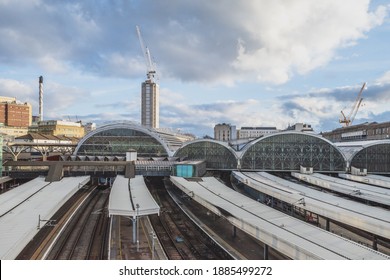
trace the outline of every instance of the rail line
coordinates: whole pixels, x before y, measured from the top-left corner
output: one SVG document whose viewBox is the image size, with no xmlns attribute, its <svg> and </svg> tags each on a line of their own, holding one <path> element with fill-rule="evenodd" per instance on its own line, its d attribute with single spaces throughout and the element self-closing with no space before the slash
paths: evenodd
<svg viewBox="0 0 390 280">
<path fill-rule="evenodd" d="M 95 188 L 90 195 L 73 216 L 48 255 L 47 259 L 104 259 L 107 255 L 107 249 L 105 248 L 107 243 L 108 219 L 105 214 L 105 207 L 107 206 L 109 191 Z"/>
<path fill-rule="evenodd" d="M 160 216 L 154 215 L 150 217 L 151 222 L 156 234 L 160 241 L 169 259 L 201 260 L 210 259 L 226 259 L 229 257 L 224 254 L 220 248 L 216 248 L 216 244 L 197 227 L 179 208 L 169 195 L 166 190 L 162 182 L 158 182 L 160 184 L 152 183 L 147 184 L 150 189 L 152 194 L 161 207 Z"/>
</svg>

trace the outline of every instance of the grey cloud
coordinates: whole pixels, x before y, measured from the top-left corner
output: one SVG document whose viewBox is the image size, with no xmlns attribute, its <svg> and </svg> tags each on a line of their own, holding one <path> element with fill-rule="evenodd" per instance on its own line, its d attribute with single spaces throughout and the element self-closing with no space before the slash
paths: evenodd
<svg viewBox="0 0 390 280">
<path fill-rule="evenodd" d="M 88 72 L 103 76 L 129 77 L 142 74 L 140 65 L 143 59 L 135 29 L 135 25 L 141 24 L 141 31 L 144 39 L 164 76 L 169 76 L 185 81 L 218 82 L 226 83 L 243 79 L 256 79 L 256 77 L 268 77 L 272 81 L 282 81 L 298 68 L 297 62 L 306 59 L 303 68 L 309 70 L 324 64 L 332 58 L 328 56 L 344 43 L 356 40 L 376 25 L 381 24 L 381 16 L 364 10 L 364 16 L 378 20 L 362 29 L 359 21 L 337 34 L 338 38 L 330 36 L 322 36 L 321 46 L 329 45 L 329 49 L 321 49 L 320 53 L 316 53 L 316 57 L 327 57 L 324 61 L 317 61 L 301 52 L 295 61 L 285 61 L 280 64 L 280 54 L 286 51 L 279 45 L 280 41 L 275 41 L 266 35 L 276 27 L 278 32 L 288 32 L 290 27 L 272 25 L 267 10 L 271 4 L 257 1 L 181 1 L 177 0 L 163 1 L 144 0 L 140 1 L 58 1 L 19 1 L 0 2 L 0 62 L 28 61 L 37 63 L 46 56 Z M 246 51 L 240 55 L 243 60 L 237 61 L 239 41 Z M 292 40 L 299 40 L 299 36 L 293 37 L 287 41 L 289 46 Z M 302 42 L 298 42 L 298 49 L 302 52 L 310 49 L 299 48 Z M 314 27 L 323 26 L 324 22 L 318 21 Z M 360 1 L 356 9 L 365 8 Z M 111 61 L 115 54 L 117 59 L 116 64 Z M 341 2 L 337 8 L 345 9 Z M 312 39 L 312 49 L 317 48 Z M 304 4 L 298 1 L 296 7 Z M 318 8 L 314 4 L 308 8 Z M 337 17 L 331 23 L 337 23 Z M 277 70 L 270 71 L 271 66 Z M 262 58 L 267 53 L 266 59 Z"/>
</svg>

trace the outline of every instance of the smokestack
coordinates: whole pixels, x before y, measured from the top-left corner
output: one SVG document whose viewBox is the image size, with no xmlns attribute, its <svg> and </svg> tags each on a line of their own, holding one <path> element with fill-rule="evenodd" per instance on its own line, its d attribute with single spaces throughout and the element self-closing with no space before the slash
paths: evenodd
<svg viewBox="0 0 390 280">
<path fill-rule="evenodd" d="M 43 78 L 41 75 L 39 78 L 39 121 L 43 121 Z"/>
</svg>

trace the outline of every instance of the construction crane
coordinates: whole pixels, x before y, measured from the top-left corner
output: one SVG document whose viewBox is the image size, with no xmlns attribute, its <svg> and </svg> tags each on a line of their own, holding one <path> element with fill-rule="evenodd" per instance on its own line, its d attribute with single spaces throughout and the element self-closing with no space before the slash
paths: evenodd
<svg viewBox="0 0 390 280">
<path fill-rule="evenodd" d="M 363 98 L 361 97 L 362 95 L 363 90 L 366 88 L 366 82 L 365 82 L 362 87 L 351 109 L 350 113 L 346 116 L 342 110 L 341 113 L 341 117 L 339 120 L 339 122 L 344 126 L 342 127 L 347 127 L 351 125 L 354 120 L 358 110 L 362 102 Z"/>
<path fill-rule="evenodd" d="M 148 48 L 149 47 L 145 47 L 141 34 L 139 26 L 136 26 L 136 29 L 140 44 L 144 57 L 146 63 L 147 73 L 147 80 L 151 82 L 154 82 L 155 74 L 156 76 L 156 71 L 154 63 L 152 61 L 150 52 Z"/>
</svg>

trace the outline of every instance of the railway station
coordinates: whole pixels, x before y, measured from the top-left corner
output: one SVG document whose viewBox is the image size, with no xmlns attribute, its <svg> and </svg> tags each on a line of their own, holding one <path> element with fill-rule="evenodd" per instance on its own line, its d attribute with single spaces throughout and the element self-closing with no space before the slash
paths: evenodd
<svg viewBox="0 0 390 280">
<path fill-rule="evenodd" d="M 319 259 L 388 259 L 390 254 L 389 187 L 390 163 L 390 140 L 374 141 L 368 144 L 352 143 L 337 144 L 311 133 L 289 131 L 276 133 L 256 139 L 242 146 L 230 145 L 226 142 L 209 139 L 193 140 L 185 136 L 145 127 L 130 122 L 118 122 L 105 125 L 87 134 L 71 151 L 54 149 L 56 156 L 48 153 L 40 160 L 19 160 L 14 156 L 40 148 L 38 144 L 23 147 L 19 144 L 2 152 L 11 154 L 3 167 L 3 191 L 0 198 L 6 201 L 0 223 L 5 231 L 12 232 L 9 226 L 18 219 L 7 219 L 26 202 L 40 193 L 40 187 L 61 184 L 75 178 L 81 181 L 71 188 L 70 194 L 54 199 L 58 208 L 36 214 L 35 229 L 25 224 L 24 231 L 28 232 L 19 247 L 3 253 L 3 258 L 18 259 Z M 21 213 L 19 219 L 27 219 Z"/>
</svg>

